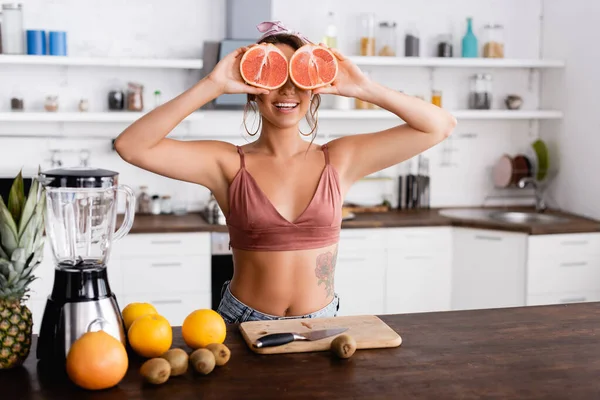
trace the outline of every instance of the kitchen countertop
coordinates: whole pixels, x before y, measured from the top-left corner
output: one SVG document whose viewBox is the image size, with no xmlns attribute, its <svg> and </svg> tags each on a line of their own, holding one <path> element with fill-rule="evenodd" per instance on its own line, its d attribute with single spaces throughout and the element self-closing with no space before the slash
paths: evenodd
<svg viewBox="0 0 600 400">
<path fill-rule="evenodd" d="M 506 223 L 501 221 L 479 220 L 473 220 L 461 218 L 450 218 L 440 215 L 438 209 L 430 209 L 428 210 L 421 210 L 393 211 L 381 213 L 363 213 L 357 214 L 355 219 L 344 221 L 341 228 L 345 229 L 391 227 L 414 227 L 455 226 L 521 232 L 533 235 L 547 234 L 600 232 L 600 222 L 555 210 L 548 210 L 544 214 L 563 216 L 571 220 L 565 223 L 523 224 Z M 190 213 L 182 216 L 170 215 L 136 215 L 133 226 L 130 233 L 164 233 L 187 232 L 227 232 L 227 226 L 208 224 L 200 213 Z M 530 207 L 511 207 L 509 208 L 493 208 L 498 210 L 521 211 L 534 211 Z M 482 210 L 485 208 L 471 208 L 470 209 Z"/>
<path fill-rule="evenodd" d="M 63 377 L 58 377 L 39 367 L 35 358 L 35 335 L 32 351 L 23 368 L 0 372 L 1 398 L 9 400 L 86 398 L 88 394 L 95 399 L 252 399 L 283 398 L 450 399 L 500 398 L 505 399 L 589 399 L 600 398 L 600 360 L 597 356 L 600 352 L 600 303 L 575 304 L 380 316 L 382 320 L 403 337 L 401 347 L 387 349 L 359 350 L 349 360 L 338 360 L 328 352 L 303 353 L 279 355 L 257 355 L 247 347 L 236 325 L 229 325 L 226 342 L 232 353 L 229 363 L 206 376 L 195 375 L 189 371 L 186 375 L 172 378 L 161 386 L 144 385 L 138 372 L 141 362 L 136 356 L 130 356 L 130 368 L 124 380 L 115 388 L 90 394 L 76 387 Z M 183 344 L 180 328 L 174 328 L 174 346 L 192 351 Z"/>
</svg>

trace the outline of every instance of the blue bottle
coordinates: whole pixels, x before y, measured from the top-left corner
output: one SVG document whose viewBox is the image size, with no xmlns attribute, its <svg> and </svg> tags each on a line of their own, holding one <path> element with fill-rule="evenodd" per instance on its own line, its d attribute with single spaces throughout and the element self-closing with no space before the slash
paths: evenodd
<svg viewBox="0 0 600 400">
<path fill-rule="evenodd" d="M 478 57 L 478 44 L 477 39 L 472 30 L 472 18 L 468 16 L 467 21 L 467 31 L 464 36 L 462 40 L 462 58 L 474 58 Z"/>
</svg>

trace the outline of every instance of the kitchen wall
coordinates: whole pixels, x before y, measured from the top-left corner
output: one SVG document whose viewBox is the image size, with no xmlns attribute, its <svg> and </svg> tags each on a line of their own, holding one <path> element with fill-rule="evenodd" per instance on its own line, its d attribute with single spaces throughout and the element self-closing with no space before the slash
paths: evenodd
<svg viewBox="0 0 600 400">
<path fill-rule="evenodd" d="M 550 193 L 567 210 L 600 220 L 600 185 L 594 175 L 600 168 L 600 160 L 598 156 L 600 116 L 596 110 L 596 89 L 600 90 L 600 82 L 597 78 L 600 49 L 594 44 L 600 30 L 597 24 L 600 13 L 600 3 L 578 0 L 566 2 L 547 0 L 544 4 L 543 57 L 559 57 L 567 60 L 566 67 L 560 74 L 554 72 L 545 76 L 543 96 L 545 107 L 559 107 L 564 110 L 564 120 L 558 124 L 545 123 L 541 125 L 541 133 L 544 138 L 555 144 L 556 161 L 560 169 L 556 184 Z"/>
<path fill-rule="evenodd" d="M 174 2 L 159 0 L 136 0 L 125 2 L 113 0 L 79 2 L 75 0 L 24 0 L 26 29 L 59 29 L 68 31 L 70 55 L 200 58 L 203 40 L 223 39 L 225 33 L 225 1 L 181 0 Z M 308 0 L 298 3 L 274 0 L 273 17 L 319 41 L 325 26 L 325 16 L 330 9 L 337 13 L 341 50 L 347 54 L 358 54 L 356 20 L 358 11 L 375 11 L 378 18 L 395 20 L 398 24 L 398 51 L 403 52 L 402 39 L 405 26 L 416 20 L 423 42 L 422 53 L 429 55 L 437 34 L 453 32 L 455 52 L 459 53 L 467 15 L 473 17 L 477 35 L 486 22 L 500 23 L 505 26 L 506 56 L 512 58 L 537 58 L 540 53 L 540 25 L 541 1 L 433 0 L 425 2 L 372 0 L 366 3 L 358 0 Z M 127 125 L 119 123 L 86 124 L 30 123 L 0 123 L 0 175 L 12 176 L 21 168 L 32 174 L 39 166 L 49 168 L 51 149 L 71 150 L 63 159 L 65 165 L 77 163 L 79 149 L 88 149 L 92 152 L 91 164 L 120 171 L 122 183 L 136 187 L 143 184 L 149 185 L 152 193 L 173 194 L 187 202 L 192 209 L 200 207 L 208 195 L 208 190 L 148 173 L 126 164 L 112 151 L 110 138 L 118 135 Z M 493 191 L 490 181 L 491 168 L 495 160 L 504 152 L 514 154 L 524 150 L 537 134 L 537 126 L 526 121 L 482 121 L 460 121 L 452 138 L 426 153 L 431 159 L 432 206 L 477 205 L 510 200 L 496 197 L 515 193 Z M 17 93 L 26 99 L 26 109 L 41 110 L 44 97 L 49 94 L 60 95 L 61 109 L 75 111 L 80 97 L 89 98 L 92 111 L 105 111 L 105 96 L 109 89 L 133 81 L 145 84 L 145 104 L 152 106 L 152 91 L 160 88 L 164 101 L 172 98 L 195 82 L 201 74 L 197 71 L 140 69 L 19 66 L 3 65 L 0 70 L 0 112 L 7 111 L 9 97 Z M 368 69 L 373 78 L 391 87 L 429 99 L 432 87 L 443 91 L 443 106 L 454 109 L 465 109 L 470 75 L 484 70 L 402 68 Z M 507 93 L 518 93 L 525 98 L 524 109 L 538 109 L 539 76 L 525 69 L 491 70 L 494 78 L 494 108 L 501 108 L 501 100 Z M 239 113 L 234 112 L 220 120 L 205 120 L 181 126 L 175 133 L 211 138 L 227 133 L 229 142 L 244 143 L 249 139 L 240 128 Z M 366 132 L 391 126 L 392 121 L 367 121 L 327 120 L 320 123 L 319 143 L 346 133 Z M 349 195 L 349 200 L 370 202 L 380 200 L 387 192 L 395 202 L 395 181 L 358 182 Z M 395 177 L 407 168 L 408 162 L 387 170 L 383 174 Z M 59 138 L 65 132 L 99 137 L 78 140 Z M 53 137 L 40 139 L 26 137 L 39 131 Z M 323 108 L 331 107 L 332 99 L 326 97 Z M 554 86 L 554 79 L 547 79 L 543 85 Z"/>
</svg>

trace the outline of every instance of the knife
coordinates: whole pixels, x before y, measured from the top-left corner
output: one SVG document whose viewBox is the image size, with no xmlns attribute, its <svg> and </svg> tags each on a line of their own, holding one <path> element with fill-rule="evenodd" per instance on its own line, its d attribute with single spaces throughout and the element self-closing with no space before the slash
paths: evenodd
<svg viewBox="0 0 600 400">
<path fill-rule="evenodd" d="M 349 329 L 347 328 L 329 328 L 331 329 L 316 330 L 303 333 L 295 333 L 293 332 L 268 334 L 257 339 L 254 345 L 255 347 L 260 348 L 283 345 L 298 340 L 316 341 L 328 337 L 337 335 Z"/>
</svg>

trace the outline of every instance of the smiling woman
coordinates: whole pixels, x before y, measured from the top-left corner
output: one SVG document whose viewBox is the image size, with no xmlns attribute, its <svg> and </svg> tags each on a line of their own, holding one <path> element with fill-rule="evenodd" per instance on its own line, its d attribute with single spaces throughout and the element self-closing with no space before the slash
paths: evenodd
<svg viewBox="0 0 600 400">
<path fill-rule="evenodd" d="M 124 160 L 141 168 L 175 179 L 196 183 L 210 189 L 226 216 L 234 262 L 234 277 L 223 285 L 219 312 L 228 323 L 255 320 L 336 316 L 341 301 L 335 292 L 334 281 L 341 223 L 343 198 L 353 183 L 365 176 L 408 159 L 440 143 L 453 131 L 456 121 L 448 112 L 441 108 L 383 86 L 365 76 L 359 68 L 337 50 L 327 49 L 336 57 L 338 69 L 332 84 L 309 90 L 300 88 L 288 77 L 283 85 L 271 90 L 246 84 L 240 73 L 240 61 L 249 48 L 243 47 L 223 58 L 206 77 L 185 92 L 142 117 L 125 130 L 115 141 L 115 148 Z M 260 121 L 258 129 L 246 130 L 256 140 L 243 146 L 212 140 L 182 141 L 166 138 L 167 134 L 190 114 L 208 102 L 224 93 L 245 93 L 249 96 L 243 123 L 251 110 L 257 113 Z M 359 99 L 376 105 L 395 114 L 405 123 L 383 131 L 343 137 L 320 146 L 313 143 L 317 133 L 317 113 L 322 93 Z M 300 34 L 289 30 L 279 22 L 259 24 L 264 35 L 256 43 L 271 43 L 289 61 L 308 40 Z M 300 132 L 300 124 L 304 117 L 308 120 L 310 132 Z M 313 137 L 309 143 L 301 135 Z"/>
</svg>

